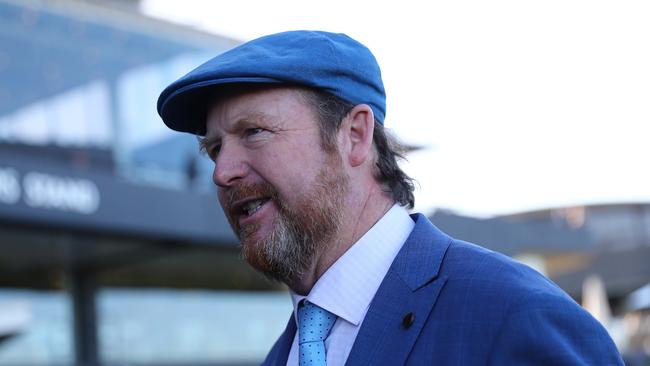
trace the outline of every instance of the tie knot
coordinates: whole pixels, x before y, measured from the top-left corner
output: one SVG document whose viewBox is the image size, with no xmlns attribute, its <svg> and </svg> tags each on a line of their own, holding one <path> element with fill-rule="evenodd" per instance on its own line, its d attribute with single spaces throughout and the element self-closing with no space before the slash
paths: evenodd
<svg viewBox="0 0 650 366">
<path fill-rule="evenodd" d="M 323 341 L 327 337 L 337 317 L 333 314 L 307 301 L 303 301 L 302 306 L 299 306 L 298 312 L 299 332 L 299 345 L 306 342 Z"/>
</svg>

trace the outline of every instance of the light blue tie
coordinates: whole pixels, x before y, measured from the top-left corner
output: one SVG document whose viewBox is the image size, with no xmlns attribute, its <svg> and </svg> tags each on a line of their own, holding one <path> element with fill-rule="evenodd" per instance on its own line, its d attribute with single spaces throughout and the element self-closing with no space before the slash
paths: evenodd
<svg viewBox="0 0 650 366">
<path fill-rule="evenodd" d="M 337 317 L 331 313 L 313 304 L 304 300 L 300 303 L 298 311 L 299 333 L 299 366 L 326 366 L 326 352 L 324 342 L 336 320 Z"/>
</svg>

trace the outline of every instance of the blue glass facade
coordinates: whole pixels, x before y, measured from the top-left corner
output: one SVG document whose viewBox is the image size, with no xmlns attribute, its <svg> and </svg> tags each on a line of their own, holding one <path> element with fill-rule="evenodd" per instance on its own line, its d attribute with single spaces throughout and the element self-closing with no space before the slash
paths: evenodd
<svg viewBox="0 0 650 366">
<path fill-rule="evenodd" d="M 113 10 L 71 5 L 54 7 L 37 7 L 0 2 L 0 110 L 0 143 L 61 148 L 80 148 L 107 150 L 112 156 L 116 172 L 126 179 L 174 188 L 187 187 L 187 169 L 195 169 L 203 178 L 209 173 L 207 160 L 198 156 L 195 137 L 175 134 L 165 128 L 155 111 L 155 103 L 159 92 L 169 83 L 205 59 L 232 46 L 234 41 L 213 37 L 207 42 L 204 37 L 188 37 L 171 27 L 134 14 L 117 14 Z M 209 185 L 198 185 L 206 190 Z"/>
</svg>

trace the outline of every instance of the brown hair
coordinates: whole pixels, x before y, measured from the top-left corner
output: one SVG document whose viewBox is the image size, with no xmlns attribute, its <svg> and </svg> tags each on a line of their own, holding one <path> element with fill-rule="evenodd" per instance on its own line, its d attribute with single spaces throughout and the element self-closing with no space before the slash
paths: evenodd
<svg viewBox="0 0 650 366">
<path fill-rule="evenodd" d="M 414 186 L 413 179 L 403 172 L 398 165 L 398 160 L 403 159 L 405 149 L 401 143 L 375 119 L 373 138 L 373 142 L 378 155 L 376 163 L 375 178 L 387 188 L 387 193 L 391 193 L 394 200 L 404 206 L 412 209 L 414 205 Z M 336 150 L 336 134 L 343 120 L 355 106 L 350 103 L 326 92 L 310 89 L 304 89 L 302 93 L 308 103 L 315 111 L 319 120 L 320 135 L 322 147 L 325 151 L 332 152 Z"/>
</svg>

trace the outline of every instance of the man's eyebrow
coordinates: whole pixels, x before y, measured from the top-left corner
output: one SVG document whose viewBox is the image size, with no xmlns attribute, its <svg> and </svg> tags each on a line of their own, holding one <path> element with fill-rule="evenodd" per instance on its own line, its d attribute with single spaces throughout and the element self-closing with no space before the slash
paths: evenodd
<svg viewBox="0 0 650 366">
<path fill-rule="evenodd" d="M 241 118 L 235 121 L 228 129 L 228 133 L 239 133 L 249 128 L 254 127 L 269 127 L 275 124 L 275 118 L 269 115 L 262 112 L 256 112 Z"/>
<path fill-rule="evenodd" d="M 257 125 L 261 123 L 263 124 L 267 124 L 271 123 L 274 119 L 269 115 L 263 112 L 256 112 L 244 117 L 239 119 L 233 124 L 232 129 L 236 131 L 244 129 L 253 125 Z"/>
</svg>

